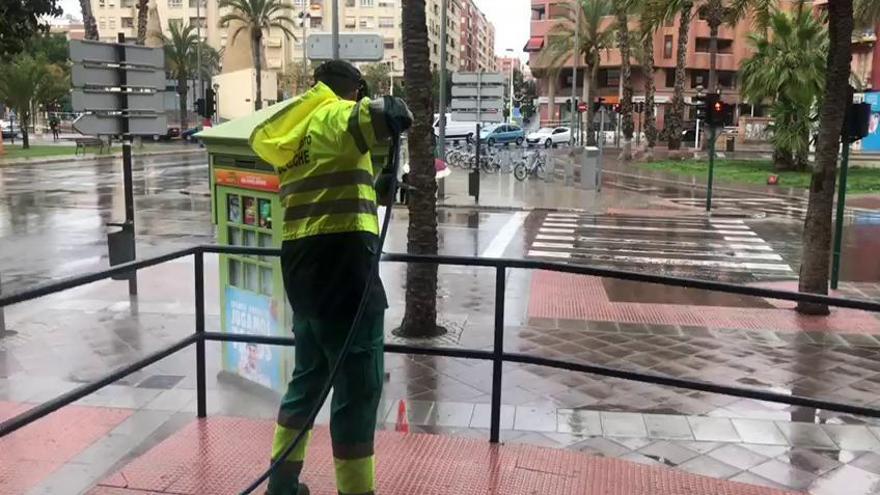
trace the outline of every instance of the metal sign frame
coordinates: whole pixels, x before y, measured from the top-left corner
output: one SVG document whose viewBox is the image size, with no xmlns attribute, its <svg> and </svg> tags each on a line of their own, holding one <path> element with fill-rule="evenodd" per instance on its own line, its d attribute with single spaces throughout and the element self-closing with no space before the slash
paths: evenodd
<svg viewBox="0 0 880 495">
<path fill-rule="evenodd" d="M 334 56 L 332 33 L 313 33 L 308 36 L 306 42 L 306 52 L 309 59 L 315 61 L 331 60 L 337 58 L 351 61 L 366 62 L 381 62 L 384 58 L 384 40 L 381 34 L 361 33 L 343 33 L 339 34 L 338 56 Z"/>
</svg>

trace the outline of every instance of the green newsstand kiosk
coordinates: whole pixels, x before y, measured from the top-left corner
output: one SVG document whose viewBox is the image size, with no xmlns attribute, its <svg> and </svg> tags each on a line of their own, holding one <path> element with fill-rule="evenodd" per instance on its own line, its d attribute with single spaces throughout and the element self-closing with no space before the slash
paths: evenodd
<svg viewBox="0 0 880 495">
<path fill-rule="evenodd" d="M 201 132 L 197 136 L 206 146 L 209 156 L 213 219 L 217 227 L 217 240 L 220 245 L 259 247 L 281 247 L 283 211 L 278 194 L 279 180 L 272 167 L 258 158 L 249 147 L 248 140 L 254 128 L 275 112 L 287 106 L 293 100 L 286 100 L 247 116 L 232 120 Z M 286 299 L 279 259 L 272 257 L 221 255 L 219 261 L 221 328 L 222 332 L 267 335 L 291 336 L 292 312 Z M 225 342 L 222 346 L 222 373 L 281 393 L 285 392 L 293 367 L 293 349 L 288 347 Z"/>
</svg>

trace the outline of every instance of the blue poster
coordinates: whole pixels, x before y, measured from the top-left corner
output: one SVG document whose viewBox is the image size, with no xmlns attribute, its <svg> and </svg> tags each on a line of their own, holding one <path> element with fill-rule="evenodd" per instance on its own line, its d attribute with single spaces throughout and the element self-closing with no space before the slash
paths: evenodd
<svg viewBox="0 0 880 495">
<path fill-rule="evenodd" d="M 861 142 L 861 151 L 880 151 L 880 92 L 870 92 L 864 94 L 864 102 L 871 104 L 871 118 L 869 124 L 869 133 Z"/>
<path fill-rule="evenodd" d="M 272 298 L 232 287 L 227 287 L 225 291 L 225 331 L 229 333 L 272 336 L 278 334 L 279 324 L 279 311 L 273 307 Z M 226 348 L 223 365 L 224 369 L 263 386 L 279 391 L 287 384 L 282 382 L 282 348 L 261 344 L 232 342 L 224 344 Z"/>
</svg>

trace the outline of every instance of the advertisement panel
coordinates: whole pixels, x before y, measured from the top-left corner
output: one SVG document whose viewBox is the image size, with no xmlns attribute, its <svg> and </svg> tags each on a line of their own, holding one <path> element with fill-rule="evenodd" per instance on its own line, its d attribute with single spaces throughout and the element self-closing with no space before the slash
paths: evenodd
<svg viewBox="0 0 880 495">
<path fill-rule="evenodd" d="M 225 332 L 232 333 L 273 336 L 279 334 L 280 326 L 280 309 L 273 304 L 272 298 L 227 285 L 225 292 Z M 283 368 L 283 348 L 260 344 L 229 342 L 224 344 L 225 348 L 223 368 L 245 379 L 280 392 L 286 387 L 286 380 L 282 378 Z"/>
<path fill-rule="evenodd" d="M 880 152 L 880 92 L 870 92 L 864 94 L 864 102 L 871 104 L 871 117 L 869 125 L 869 133 L 861 142 L 861 150 L 871 152 Z"/>
</svg>

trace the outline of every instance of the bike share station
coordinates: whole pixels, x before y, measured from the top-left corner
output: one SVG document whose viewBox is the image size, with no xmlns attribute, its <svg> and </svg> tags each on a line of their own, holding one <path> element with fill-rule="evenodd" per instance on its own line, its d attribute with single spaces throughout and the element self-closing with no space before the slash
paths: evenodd
<svg viewBox="0 0 880 495">
<path fill-rule="evenodd" d="M 250 148 L 249 138 L 257 126 L 292 103 L 294 99 L 288 99 L 254 113 L 204 130 L 197 135 L 208 150 L 213 221 L 217 227 L 217 243 L 222 246 L 281 248 L 284 212 L 279 194 L 280 181 L 273 167 L 259 159 Z M 271 337 L 287 337 L 291 335 L 293 316 L 285 291 L 279 258 L 252 255 L 220 254 L 219 259 L 220 332 Z M 247 384 L 255 384 L 278 393 L 285 391 L 294 366 L 293 348 L 240 342 L 223 342 L 220 377 Z M 344 59 L 370 61 L 381 60 L 384 49 L 381 36 L 366 34 L 341 35 L 340 50 Z M 307 40 L 308 56 L 313 61 L 333 59 L 330 34 L 312 34 Z"/>
</svg>

